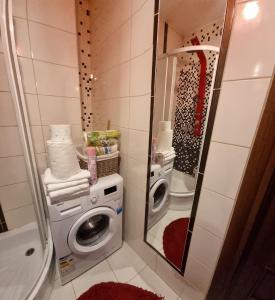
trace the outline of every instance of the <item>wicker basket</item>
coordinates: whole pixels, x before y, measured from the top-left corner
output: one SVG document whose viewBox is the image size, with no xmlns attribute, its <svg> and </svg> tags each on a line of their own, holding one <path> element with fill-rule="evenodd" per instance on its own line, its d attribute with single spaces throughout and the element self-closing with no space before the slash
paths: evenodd
<svg viewBox="0 0 275 300">
<path fill-rule="evenodd" d="M 118 150 L 115 154 L 105 155 L 101 157 L 97 157 L 97 177 L 99 178 L 103 177 L 117 173 L 119 173 L 119 153 Z M 87 159 L 82 156 L 78 156 L 79 160 L 79 164 L 81 169 L 88 169 L 88 166 Z"/>
</svg>

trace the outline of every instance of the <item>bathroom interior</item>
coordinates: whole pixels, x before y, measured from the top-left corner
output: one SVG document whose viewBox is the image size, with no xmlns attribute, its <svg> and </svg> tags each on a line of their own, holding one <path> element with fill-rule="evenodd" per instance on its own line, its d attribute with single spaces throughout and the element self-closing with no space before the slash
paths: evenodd
<svg viewBox="0 0 275 300">
<path fill-rule="evenodd" d="M 274 238 L 264 239 L 267 250 L 264 263 L 250 254 L 263 242 L 265 226 L 275 208 L 270 199 L 274 196 L 274 126 L 275 85 L 274 74 L 275 52 L 275 2 L 271 0 L 0 0 L 1 27 L 0 32 L 0 285 L 0 300 L 123 300 L 127 299 L 210 300 L 275 299 L 275 264 L 271 254 L 275 251 Z"/>
</svg>

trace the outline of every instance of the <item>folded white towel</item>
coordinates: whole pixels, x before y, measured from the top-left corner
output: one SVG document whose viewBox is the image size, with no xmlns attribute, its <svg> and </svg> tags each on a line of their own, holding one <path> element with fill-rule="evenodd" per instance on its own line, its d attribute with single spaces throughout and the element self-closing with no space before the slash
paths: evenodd
<svg viewBox="0 0 275 300">
<path fill-rule="evenodd" d="M 50 169 L 48 168 L 47 168 L 44 175 L 44 183 L 45 185 L 52 184 L 62 183 L 74 181 L 85 179 L 88 179 L 90 176 L 90 172 L 87 170 L 82 170 L 78 173 L 64 180 L 55 178 L 52 174 Z"/>
<path fill-rule="evenodd" d="M 47 184 L 46 187 L 47 193 L 54 191 L 61 190 L 66 188 L 73 187 L 79 185 L 88 183 L 88 179 L 80 179 L 82 180 L 77 180 L 68 182 L 52 184 Z"/>
<path fill-rule="evenodd" d="M 78 198 L 83 196 L 88 195 L 90 194 L 90 190 L 88 189 L 86 190 L 84 190 L 79 192 L 73 193 L 69 195 L 64 196 L 64 195 L 59 196 L 52 199 L 49 200 L 51 200 L 51 204 L 55 204 L 59 202 L 62 202 Z"/>
<path fill-rule="evenodd" d="M 83 184 L 73 187 L 71 187 L 60 190 L 49 192 L 49 196 L 51 200 L 54 200 L 58 198 L 69 196 L 71 197 L 73 194 L 81 192 L 85 192 L 85 191 L 89 190 L 89 184 L 87 183 L 88 184 Z"/>
<path fill-rule="evenodd" d="M 175 154 L 174 148 L 170 148 L 172 149 L 169 151 L 156 152 L 156 154 L 161 156 L 164 157 L 169 156 L 173 154 Z"/>
<path fill-rule="evenodd" d="M 169 161 L 175 158 L 177 156 L 175 154 L 172 154 L 170 155 L 162 158 L 163 163 L 164 162 Z"/>
</svg>

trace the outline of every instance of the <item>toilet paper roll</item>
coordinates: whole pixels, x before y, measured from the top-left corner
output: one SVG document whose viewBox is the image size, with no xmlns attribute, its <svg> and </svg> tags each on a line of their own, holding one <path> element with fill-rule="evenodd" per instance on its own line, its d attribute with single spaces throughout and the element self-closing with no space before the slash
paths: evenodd
<svg viewBox="0 0 275 300">
<path fill-rule="evenodd" d="M 66 179 L 80 172 L 80 167 L 77 159 L 75 147 L 71 141 L 55 142 L 57 141 L 47 141 L 48 157 L 49 162 L 49 166 L 54 177 L 58 179 Z"/>
<path fill-rule="evenodd" d="M 64 125 L 50 125 L 50 132 L 51 140 L 54 141 L 66 141 L 71 140 L 71 126 L 66 124 L 62 124 Z"/>
<path fill-rule="evenodd" d="M 173 132 L 174 131 L 170 129 L 170 130 L 163 131 L 159 131 L 159 133 L 157 139 L 157 152 L 162 152 L 171 151 L 172 147 Z"/>
<path fill-rule="evenodd" d="M 159 131 L 164 131 L 171 130 L 171 121 L 160 121 L 159 124 Z"/>
</svg>

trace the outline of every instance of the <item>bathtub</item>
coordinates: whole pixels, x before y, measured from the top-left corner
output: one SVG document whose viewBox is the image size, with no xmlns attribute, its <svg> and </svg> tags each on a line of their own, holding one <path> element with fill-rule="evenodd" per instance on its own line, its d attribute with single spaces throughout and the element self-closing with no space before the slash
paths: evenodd
<svg viewBox="0 0 275 300">
<path fill-rule="evenodd" d="M 173 169 L 172 174 L 169 197 L 170 203 L 169 208 L 173 210 L 176 210 L 191 211 L 193 202 L 195 187 L 195 178 L 182 172 Z"/>
</svg>

